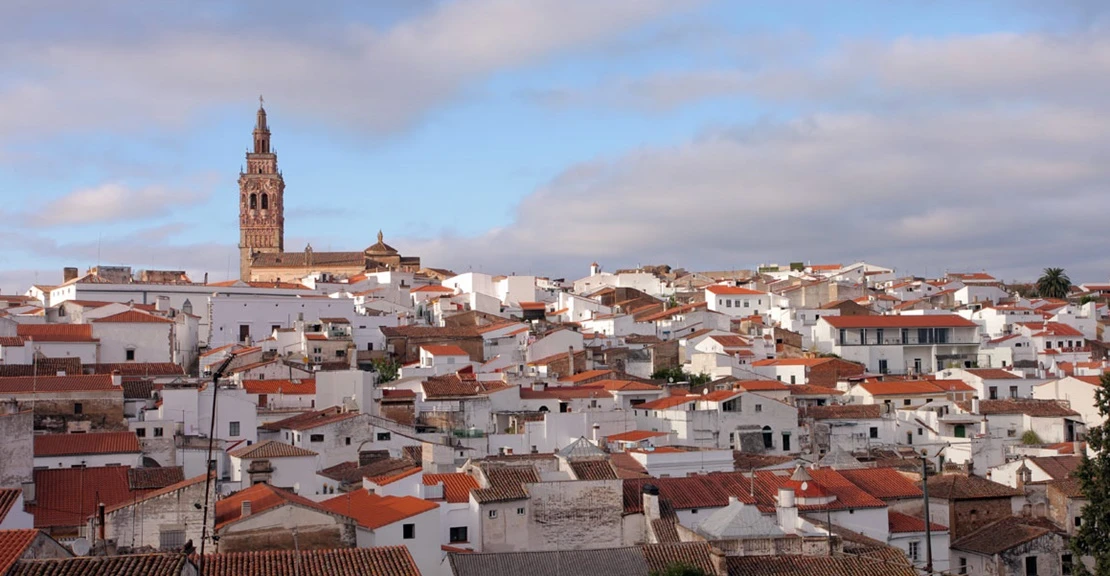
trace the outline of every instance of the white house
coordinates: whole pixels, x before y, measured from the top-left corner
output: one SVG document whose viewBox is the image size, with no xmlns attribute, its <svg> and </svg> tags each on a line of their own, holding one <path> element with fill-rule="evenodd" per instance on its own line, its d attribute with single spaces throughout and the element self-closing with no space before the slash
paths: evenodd
<svg viewBox="0 0 1110 576">
<path fill-rule="evenodd" d="M 1095 392 L 1101 388 L 1101 378 L 1096 376 L 1070 376 L 1061 379 L 1051 380 L 1034 386 L 1032 390 L 1032 397 L 1036 399 L 1051 400 L 1062 400 L 1068 402 L 1071 409 L 1077 411 L 1088 427 L 1098 426 L 1105 422 L 1105 416 L 1099 413 L 1095 400 Z"/>
<path fill-rule="evenodd" d="M 67 468 L 83 466 L 88 467 L 119 466 L 140 467 L 142 454 L 138 438 L 134 432 L 114 432 L 34 435 L 34 465 L 36 469 L 45 468 Z"/>
<path fill-rule="evenodd" d="M 734 317 L 743 317 L 767 314 L 772 307 L 772 295 L 768 293 L 736 286 L 715 284 L 705 288 L 705 300 L 710 311 L 718 312 Z"/>
<path fill-rule="evenodd" d="M 441 564 L 440 515 L 437 503 L 410 496 L 396 497 L 373 494 L 363 490 L 356 490 L 321 502 L 322 506 L 338 514 L 352 517 L 358 522 L 357 546 L 361 548 L 388 546 L 405 546 L 422 574 L 440 574 Z"/>
<path fill-rule="evenodd" d="M 115 315 L 93 319 L 91 323 L 94 337 L 100 340 L 100 362 L 109 363 L 136 362 L 173 362 L 175 358 L 175 324 L 172 320 L 137 310 L 129 310 Z"/>
<path fill-rule="evenodd" d="M 970 367 L 977 361 L 980 342 L 978 324 L 954 314 L 907 314 L 894 316 L 839 316 L 821 317 L 813 335 L 818 349 L 823 352 L 836 354 L 846 360 L 863 363 L 869 372 L 901 374 L 928 374 L 947 367 Z"/>
<path fill-rule="evenodd" d="M 730 448 L 746 452 L 790 453 L 800 451 L 797 409 L 778 400 L 741 390 L 719 390 L 700 395 L 671 396 L 632 407 L 638 430 L 675 432 L 676 443 L 702 447 Z"/>
<path fill-rule="evenodd" d="M 230 462 L 230 482 L 238 484 L 240 490 L 256 484 L 265 483 L 299 494 L 313 494 L 317 487 L 316 473 L 318 456 L 316 452 L 273 440 L 267 440 L 238 448 L 229 452 Z"/>
</svg>

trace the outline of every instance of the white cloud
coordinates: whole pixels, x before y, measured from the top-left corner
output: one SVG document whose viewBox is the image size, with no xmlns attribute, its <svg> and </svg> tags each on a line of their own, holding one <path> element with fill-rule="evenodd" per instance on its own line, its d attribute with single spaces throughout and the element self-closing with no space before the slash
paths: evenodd
<svg viewBox="0 0 1110 576">
<path fill-rule="evenodd" d="M 201 202 L 205 196 L 199 193 L 156 187 L 132 188 L 119 183 L 106 183 L 95 187 L 80 189 L 50 201 L 30 212 L 16 215 L 11 220 L 27 225 L 40 226 L 55 226 L 132 221 L 169 215 L 176 208 Z"/>
</svg>

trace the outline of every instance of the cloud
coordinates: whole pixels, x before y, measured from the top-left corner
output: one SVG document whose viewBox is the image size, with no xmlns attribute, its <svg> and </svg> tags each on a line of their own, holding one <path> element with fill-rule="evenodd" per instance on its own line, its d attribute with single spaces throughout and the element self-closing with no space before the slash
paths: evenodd
<svg viewBox="0 0 1110 576">
<path fill-rule="evenodd" d="M 47 202 L 39 208 L 11 219 L 22 224 L 42 227 L 108 223 L 141 220 L 169 215 L 177 208 L 196 204 L 205 200 L 207 196 L 194 192 L 176 190 L 155 186 L 139 188 L 132 188 L 120 183 L 106 183 L 95 187 L 79 189 Z"/>
<path fill-rule="evenodd" d="M 535 0 L 465 0 L 438 4 L 425 12 L 380 30 L 359 22 L 331 21 L 329 36 L 301 34 L 295 29 L 242 26 L 227 30 L 199 24 L 163 29 L 161 33 L 117 40 L 94 37 L 9 40 L 0 47 L 8 78 L 0 84 L 0 134 L 35 135 L 96 128 L 132 129 L 184 125 L 209 106 L 247 100 L 260 92 L 278 95 L 276 105 L 336 125 L 379 133 L 403 130 L 432 109 L 461 95 L 472 83 L 504 70 L 539 62 L 556 55 L 602 45 L 647 22 L 690 6 L 692 0 Z"/>
<path fill-rule="evenodd" d="M 749 268 L 767 262 L 869 259 L 915 273 L 988 267 L 999 275 L 1029 278 L 1045 266 L 1065 266 L 1076 279 L 1102 279 L 1110 265 L 1110 258 L 1095 239 L 1104 236 L 1105 186 L 1110 179 L 1110 165 L 1089 153 L 1110 148 L 1110 116 L 1050 106 L 1015 109 L 980 108 L 921 112 L 819 114 L 783 123 L 716 131 L 677 146 L 641 149 L 615 159 L 574 166 L 521 202 L 511 225 L 478 237 L 451 237 L 403 246 L 405 252 L 420 251 L 427 265 L 502 272 L 511 270 L 574 276 L 595 258 L 610 267 L 663 262 L 694 269 Z"/>
</svg>

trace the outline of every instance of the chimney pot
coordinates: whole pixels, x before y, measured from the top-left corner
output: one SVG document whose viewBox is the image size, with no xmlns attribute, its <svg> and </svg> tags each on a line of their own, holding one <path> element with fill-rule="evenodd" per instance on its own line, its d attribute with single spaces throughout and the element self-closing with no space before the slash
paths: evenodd
<svg viewBox="0 0 1110 576">
<path fill-rule="evenodd" d="M 246 517 L 251 515 L 251 500 L 245 500 L 241 502 L 241 517 Z"/>
</svg>

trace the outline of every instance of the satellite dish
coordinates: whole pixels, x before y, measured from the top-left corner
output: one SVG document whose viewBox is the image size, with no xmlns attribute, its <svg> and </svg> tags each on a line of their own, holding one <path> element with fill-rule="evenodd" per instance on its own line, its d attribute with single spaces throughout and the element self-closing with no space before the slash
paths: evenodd
<svg viewBox="0 0 1110 576">
<path fill-rule="evenodd" d="M 300 487 L 300 483 L 299 482 L 295 482 L 293 486 L 294 492 L 295 493 L 299 494 Z"/>
<path fill-rule="evenodd" d="M 800 487 L 803 492 L 807 490 L 808 488 L 808 482 L 805 481 L 804 480 L 800 486 Z"/>
<path fill-rule="evenodd" d="M 88 554 L 91 548 L 90 542 L 84 538 L 78 538 L 71 543 L 71 548 L 74 554 L 78 556 L 84 556 Z"/>
<path fill-rule="evenodd" d="M 702 394 L 705 395 L 709 394 L 708 393 L 708 388 L 703 388 Z"/>
</svg>

